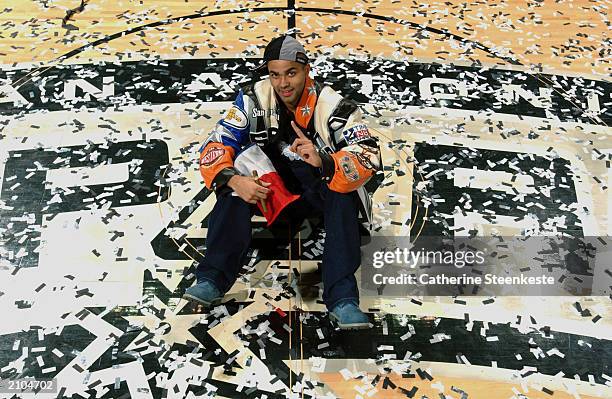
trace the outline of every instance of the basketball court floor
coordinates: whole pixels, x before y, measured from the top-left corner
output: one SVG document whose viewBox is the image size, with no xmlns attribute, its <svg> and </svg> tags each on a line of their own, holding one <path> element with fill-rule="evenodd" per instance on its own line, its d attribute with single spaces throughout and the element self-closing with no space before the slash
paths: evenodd
<svg viewBox="0 0 612 399">
<path fill-rule="evenodd" d="M 610 3 L 605 1 L 376 1 L 2 0 L 0 14 L 0 379 L 56 379 L 57 392 L 17 393 L 5 389 L 0 397 L 167 398 L 225 397 L 270 398 L 612 398 L 612 252 L 606 244 L 611 233 L 612 129 Z M 363 290 L 360 303 L 373 325 L 369 330 L 341 331 L 331 325 L 320 297 L 322 290 L 317 273 L 324 235 L 309 221 L 283 244 L 271 236 L 262 218 L 254 219 L 254 244 L 242 276 L 219 306 L 207 311 L 180 298 L 194 281 L 194 269 L 206 249 L 206 220 L 216 198 L 204 187 L 198 168 L 198 149 L 242 85 L 257 78 L 250 72 L 269 40 L 286 32 L 295 34 L 309 51 L 315 76 L 360 104 L 371 132 L 379 138 L 384 165 L 373 200 L 370 242 L 386 237 L 471 236 L 565 236 L 590 238 L 598 248 L 579 267 L 557 270 L 558 292 L 539 295 L 476 288 L 445 296 L 428 290 L 399 295 L 372 295 Z M 540 259 L 514 250 L 526 270 Z"/>
</svg>

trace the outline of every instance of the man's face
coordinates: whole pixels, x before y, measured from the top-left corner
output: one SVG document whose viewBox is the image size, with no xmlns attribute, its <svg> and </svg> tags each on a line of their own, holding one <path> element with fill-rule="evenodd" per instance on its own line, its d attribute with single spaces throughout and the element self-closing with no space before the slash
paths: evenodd
<svg viewBox="0 0 612 399">
<path fill-rule="evenodd" d="M 280 60 L 274 60 L 267 63 L 270 80 L 274 90 L 288 108 L 294 112 L 303 91 L 309 67 L 300 63 L 294 61 Z"/>
</svg>

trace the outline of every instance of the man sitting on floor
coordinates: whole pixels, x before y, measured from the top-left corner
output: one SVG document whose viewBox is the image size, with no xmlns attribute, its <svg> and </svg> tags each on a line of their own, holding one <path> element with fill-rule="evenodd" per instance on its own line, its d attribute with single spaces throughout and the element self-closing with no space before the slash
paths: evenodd
<svg viewBox="0 0 612 399">
<path fill-rule="evenodd" d="M 302 45 L 294 37 L 282 36 L 271 41 L 266 47 L 261 68 L 266 68 L 270 77 L 242 88 L 232 106 L 200 149 L 200 169 L 207 187 L 215 190 L 218 198 L 209 219 L 206 254 L 196 269 L 197 284 L 186 290 L 184 297 L 208 306 L 218 303 L 235 282 L 246 257 L 251 239 L 251 218 L 257 203 L 262 209 L 276 195 L 284 191 L 284 187 L 274 188 L 275 179 L 258 178 L 237 168 L 237 156 L 255 146 L 268 158 L 287 190 L 300 196 L 289 208 L 291 214 L 322 214 L 326 234 L 322 262 L 323 298 L 332 319 L 343 329 L 369 327 L 369 319 L 359 308 L 359 296 L 355 274 L 361 262 L 360 250 L 359 213 L 368 217 L 371 200 L 363 185 L 381 168 L 380 149 L 361 119 L 361 113 L 356 103 L 344 98 L 329 87 L 311 79 L 309 61 Z"/>
</svg>

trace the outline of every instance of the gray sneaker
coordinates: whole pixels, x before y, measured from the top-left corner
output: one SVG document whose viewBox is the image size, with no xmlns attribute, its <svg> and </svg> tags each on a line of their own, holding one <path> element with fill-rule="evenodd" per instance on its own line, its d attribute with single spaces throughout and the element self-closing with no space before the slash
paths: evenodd
<svg viewBox="0 0 612 399">
<path fill-rule="evenodd" d="M 339 328 L 344 330 L 351 329 L 363 329 L 370 328 L 369 318 L 360 310 L 355 300 L 346 300 L 339 303 L 333 308 L 329 314 L 331 320 L 337 323 Z"/>
<path fill-rule="evenodd" d="M 190 300 L 195 301 L 207 307 L 213 306 L 219 304 L 223 298 L 223 295 L 217 287 L 211 282 L 207 280 L 205 280 L 187 289 L 183 295 L 183 298 Z"/>
</svg>

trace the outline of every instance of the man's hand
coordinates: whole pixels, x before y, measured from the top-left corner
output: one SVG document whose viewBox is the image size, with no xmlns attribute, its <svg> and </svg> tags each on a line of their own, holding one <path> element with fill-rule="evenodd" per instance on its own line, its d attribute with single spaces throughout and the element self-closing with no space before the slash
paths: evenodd
<svg viewBox="0 0 612 399">
<path fill-rule="evenodd" d="M 293 143 L 290 148 L 290 150 L 296 153 L 307 163 L 312 166 L 317 167 L 322 167 L 322 161 L 318 152 L 318 150 L 311 140 L 306 137 L 301 130 L 293 120 L 291 124 L 294 130 L 298 137 Z"/>
<path fill-rule="evenodd" d="M 256 204 L 260 200 L 265 200 L 271 191 L 270 189 L 266 188 L 272 184 L 262 181 L 257 182 L 256 178 L 237 175 L 230 178 L 227 184 L 237 195 L 247 203 Z"/>
</svg>

